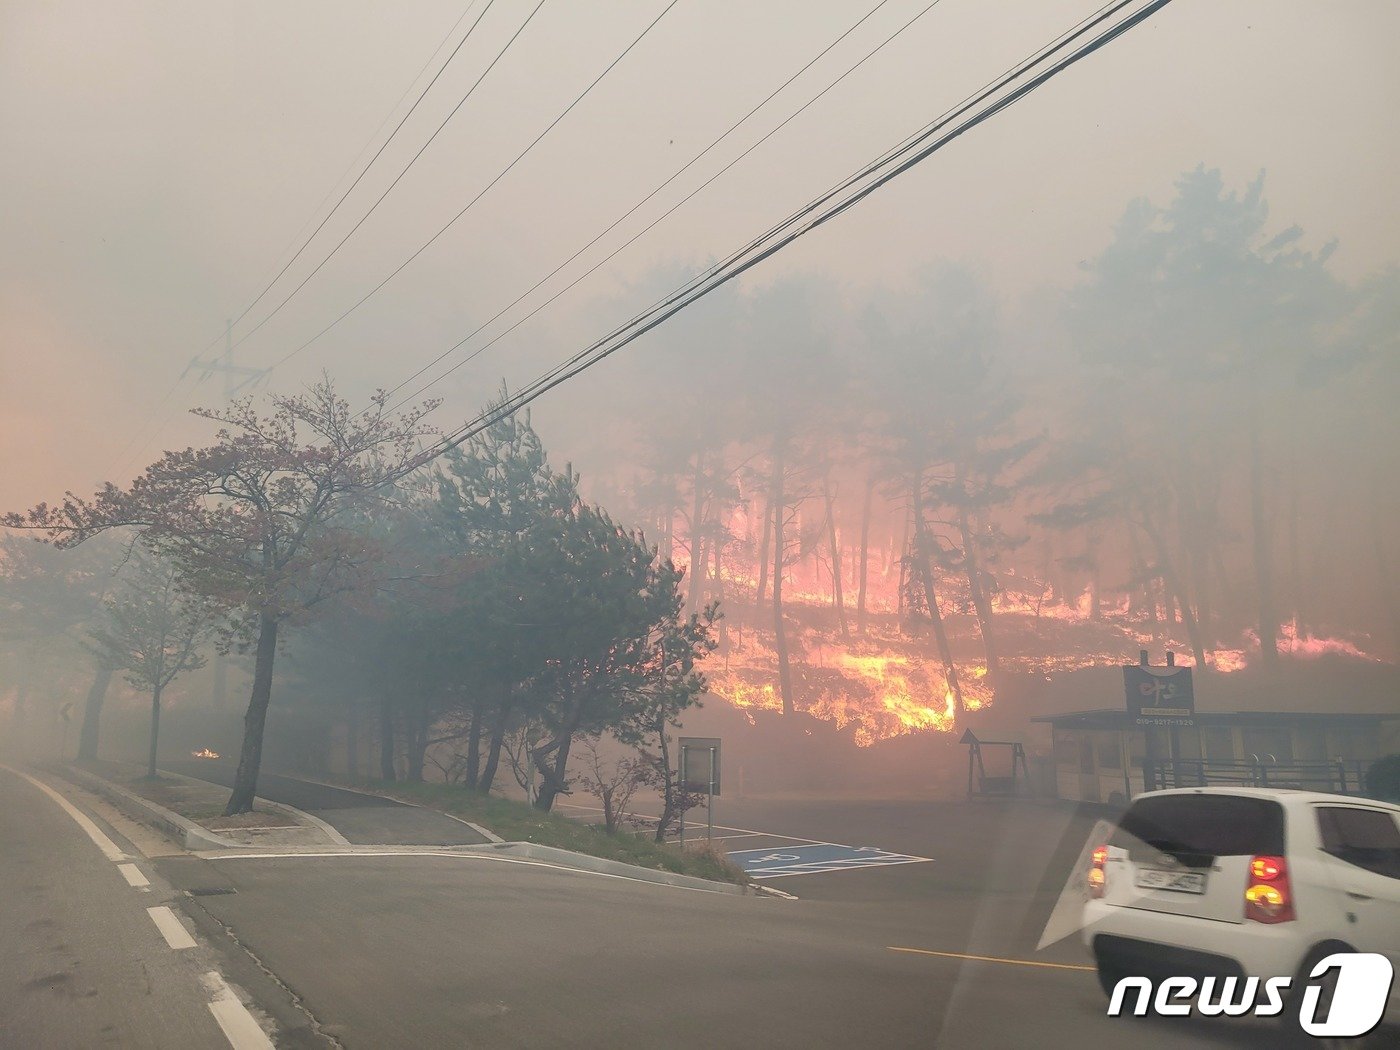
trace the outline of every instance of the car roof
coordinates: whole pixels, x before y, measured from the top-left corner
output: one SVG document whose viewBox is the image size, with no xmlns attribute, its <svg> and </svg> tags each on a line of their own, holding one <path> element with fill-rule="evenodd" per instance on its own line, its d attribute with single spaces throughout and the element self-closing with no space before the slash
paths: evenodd
<svg viewBox="0 0 1400 1050">
<path fill-rule="evenodd" d="M 1192 787 L 1148 792 L 1133 799 L 1134 804 L 1146 798 L 1195 795 L 1232 796 L 1270 799 L 1287 805 L 1334 804 L 1351 804 L 1381 808 L 1400 815 L 1400 806 L 1376 799 L 1333 793 L 1281 788 L 1223 787 Z"/>
</svg>

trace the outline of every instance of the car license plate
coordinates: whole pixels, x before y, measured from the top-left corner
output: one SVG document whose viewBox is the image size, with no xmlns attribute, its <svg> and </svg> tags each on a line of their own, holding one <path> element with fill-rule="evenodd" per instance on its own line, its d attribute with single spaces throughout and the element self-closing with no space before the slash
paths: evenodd
<svg viewBox="0 0 1400 1050">
<path fill-rule="evenodd" d="M 1142 888 L 1201 894 L 1205 892 L 1206 877 L 1202 872 L 1181 872 L 1156 869 L 1139 869 L 1136 879 L 1136 885 Z"/>
</svg>

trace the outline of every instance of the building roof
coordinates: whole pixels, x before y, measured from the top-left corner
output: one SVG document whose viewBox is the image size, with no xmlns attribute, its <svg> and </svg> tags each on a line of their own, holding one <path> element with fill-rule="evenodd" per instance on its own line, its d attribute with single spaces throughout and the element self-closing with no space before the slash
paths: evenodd
<svg viewBox="0 0 1400 1050">
<path fill-rule="evenodd" d="M 1362 727 L 1390 720 L 1400 720 L 1400 713 L 1389 714 L 1334 712 L 1278 712 L 1260 711 L 1238 712 L 1197 712 L 1192 716 L 1198 725 L 1210 725 L 1249 726 L 1253 725 Z M 1030 721 L 1064 728 L 1117 729 L 1138 728 L 1133 716 L 1124 709 L 1100 709 L 1034 717 Z"/>
</svg>

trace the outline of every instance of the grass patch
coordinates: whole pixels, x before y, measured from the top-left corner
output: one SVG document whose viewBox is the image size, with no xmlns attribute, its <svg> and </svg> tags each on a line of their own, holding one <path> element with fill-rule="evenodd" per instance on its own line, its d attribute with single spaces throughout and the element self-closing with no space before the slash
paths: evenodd
<svg viewBox="0 0 1400 1050">
<path fill-rule="evenodd" d="M 539 811 L 521 802 L 485 795 L 454 785 L 367 781 L 359 785 L 376 792 L 438 810 L 487 827 L 507 841 L 526 841 L 653 869 L 743 885 L 750 881 L 743 871 L 716 852 L 705 850 L 680 850 L 624 831 L 612 837 L 602 830 L 565 817 Z"/>
</svg>

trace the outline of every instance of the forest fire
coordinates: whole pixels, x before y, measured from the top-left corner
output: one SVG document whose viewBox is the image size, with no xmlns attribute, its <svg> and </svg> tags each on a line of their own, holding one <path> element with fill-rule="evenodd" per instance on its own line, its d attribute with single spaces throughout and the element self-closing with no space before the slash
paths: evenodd
<svg viewBox="0 0 1400 1050">
<path fill-rule="evenodd" d="M 791 668 L 791 710 L 829 722 L 863 747 L 910 733 L 953 732 L 959 718 L 957 701 L 931 620 L 911 582 L 910 555 L 900 559 L 893 538 L 866 552 L 863 578 L 858 549 L 842 549 L 841 532 L 826 533 L 837 546 L 836 557 L 809 538 L 822 530 L 807 528 L 808 541 L 784 565 L 782 599 L 783 638 Z M 1006 565 L 985 574 L 989 596 L 984 611 L 997 638 L 999 668 L 1003 674 L 1049 676 L 1134 662 L 1142 647 L 1173 650 L 1183 665 L 1197 663 L 1187 626 L 1176 612 L 1123 589 L 1110 593 L 1059 587 Z M 783 711 L 770 569 L 756 560 L 762 544 L 751 534 L 756 523 L 736 512 L 726 524 L 722 566 L 708 566 L 697 600 L 720 600 L 728 618 L 721 653 L 707 670 L 710 693 L 745 713 Z M 948 640 L 965 711 L 975 712 L 994 703 L 995 694 L 988 676 L 984 624 L 976 611 L 966 576 L 939 567 L 936 572 L 941 624 Z M 1279 626 L 1278 652 L 1299 660 L 1331 655 L 1372 660 L 1356 642 L 1312 635 L 1290 621 Z M 1240 672 L 1260 659 L 1257 635 L 1245 629 L 1230 645 L 1217 641 L 1203 650 L 1205 666 L 1218 673 Z M 677 563 L 688 566 L 688 550 L 674 551 Z M 840 566 L 840 587 L 831 567 Z"/>
<path fill-rule="evenodd" d="M 217 759 L 221 757 L 219 753 L 206 747 L 191 752 L 192 757 L 202 759 Z"/>
<path fill-rule="evenodd" d="M 920 654 L 908 643 L 900 649 L 880 648 L 871 642 L 851 642 L 847 648 L 834 641 L 813 639 L 810 645 L 800 645 L 800 657 L 793 666 L 797 685 L 794 709 L 849 731 L 855 744 L 863 747 L 891 737 L 926 731 L 952 731 L 956 717 L 955 697 L 938 662 Z M 742 648 L 731 649 L 724 669 L 708 671 L 710 693 L 741 710 L 781 711 L 783 704 L 777 688 L 777 656 L 765 640 L 759 642 L 747 633 Z M 963 669 L 968 679 L 961 683 L 965 707 L 972 712 L 991 702 L 990 690 L 984 685 L 985 669 Z"/>
</svg>

